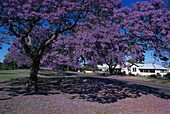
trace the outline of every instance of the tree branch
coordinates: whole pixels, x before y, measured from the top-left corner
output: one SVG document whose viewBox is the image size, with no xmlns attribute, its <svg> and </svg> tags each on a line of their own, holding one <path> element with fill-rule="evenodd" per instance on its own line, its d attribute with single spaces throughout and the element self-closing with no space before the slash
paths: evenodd
<svg viewBox="0 0 170 114">
<path fill-rule="evenodd" d="M 71 30 L 72 29 L 76 26 L 81 14 L 83 13 L 79 13 L 76 19 L 74 24 L 71 26 L 65 27 L 61 30 L 59 30 L 57 29 L 50 37 L 49 35 L 49 39 L 45 41 L 44 40 L 44 45 L 42 45 L 39 47 L 38 48 L 38 56 L 41 56 L 43 53 L 45 49 L 45 47 L 47 47 L 51 42 L 57 38 L 59 34 L 64 32 L 65 31 Z M 62 27 L 61 26 L 60 24 L 58 28 Z"/>
<path fill-rule="evenodd" d="M 28 45 L 25 41 L 25 39 L 22 35 L 20 38 L 21 38 L 21 43 L 24 49 L 24 50 L 29 58 L 33 58 L 33 54 L 31 54 L 31 51 Z"/>
<path fill-rule="evenodd" d="M 32 41 L 30 36 L 28 34 L 28 41 L 29 39 L 28 46 L 32 46 Z"/>
<path fill-rule="evenodd" d="M 65 27 L 61 30 L 58 31 L 58 33 L 63 33 L 65 31 L 73 29 L 77 24 L 78 20 L 79 20 L 80 16 L 82 13 L 79 13 L 79 14 L 76 20 L 75 19 L 75 23 L 71 26 Z"/>
<path fill-rule="evenodd" d="M 41 18 L 39 16 L 38 19 L 33 19 L 33 23 L 31 25 L 30 23 L 29 29 L 26 30 L 24 34 L 26 34 L 26 37 L 28 35 L 36 24 Z"/>
<path fill-rule="evenodd" d="M 16 37 L 20 37 L 21 36 L 17 33 L 15 31 L 12 24 L 10 22 L 9 25 L 9 29 Z"/>
</svg>

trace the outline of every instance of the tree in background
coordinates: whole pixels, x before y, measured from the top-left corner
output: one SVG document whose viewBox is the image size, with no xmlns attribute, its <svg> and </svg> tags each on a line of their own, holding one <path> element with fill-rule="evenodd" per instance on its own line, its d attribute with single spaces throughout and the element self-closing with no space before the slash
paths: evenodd
<svg viewBox="0 0 170 114">
<path fill-rule="evenodd" d="M 138 2 L 133 5 L 132 11 L 130 14 L 123 27 L 126 31 L 124 32 L 131 38 L 133 38 L 132 43 L 143 47 L 146 50 L 151 50 L 155 51 L 154 56 L 158 56 L 162 58 L 164 56 L 159 56 L 161 53 L 166 52 L 170 53 L 170 19 L 169 21 L 170 16 L 170 12 L 166 3 L 165 5 L 163 0 L 152 0 L 150 3 L 146 1 L 147 2 Z"/>
<path fill-rule="evenodd" d="M 16 61 L 13 60 L 9 62 L 4 61 L 7 60 L 5 59 L 11 56 L 8 52 L 4 57 L 5 58 L 2 65 L 2 69 L 7 70 L 15 70 L 17 66 L 16 65 Z"/>
<path fill-rule="evenodd" d="M 142 62 L 138 62 L 134 60 L 130 59 L 128 59 L 127 62 L 133 64 L 137 63 L 144 64 Z"/>
<path fill-rule="evenodd" d="M 8 53 L 3 57 L 5 58 L 2 64 L 2 65 L 1 69 L 8 70 L 24 69 L 29 69 L 30 68 L 30 64 L 26 62 L 23 62 L 23 64 L 20 64 L 20 62 L 16 61 L 16 56 L 15 58 L 11 57 L 14 55 L 10 56 L 12 55 Z M 20 57 L 24 55 L 16 55 L 20 58 Z"/>
<path fill-rule="evenodd" d="M 170 23 L 168 19 L 169 17 L 169 11 L 166 6 L 163 2 L 163 0 L 152 0 L 151 3 L 147 2 L 138 2 L 134 4 L 132 9 L 126 7 L 124 8 L 118 8 L 113 11 L 108 13 L 106 17 L 103 12 L 105 20 L 101 20 L 98 22 L 92 22 L 86 26 L 79 24 L 77 33 L 72 36 L 69 36 L 71 41 L 62 41 L 66 43 L 61 46 L 64 51 L 64 56 L 61 52 L 60 55 L 61 59 L 53 59 L 56 61 L 60 60 L 70 65 L 75 61 L 74 65 L 79 65 L 77 64 L 81 62 L 86 63 L 90 63 L 94 65 L 106 63 L 109 67 L 110 74 L 113 74 L 113 71 L 117 64 L 122 64 L 126 62 L 126 57 L 130 57 L 132 61 L 136 61 L 138 63 L 144 61 L 144 53 L 149 50 L 154 50 L 155 52 L 154 56 L 160 55 L 164 51 L 169 53 L 169 49 L 170 49 L 169 45 L 170 40 L 169 35 L 169 25 Z M 50 54 L 55 57 L 60 54 L 56 51 L 54 50 L 55 54 Z M 159 56 L 160 59 L 165 58 Z M 102 10 L 107 11 L 107 8 Z M 72 59 L 74 55 L 74 60 Z"/>
</svg>

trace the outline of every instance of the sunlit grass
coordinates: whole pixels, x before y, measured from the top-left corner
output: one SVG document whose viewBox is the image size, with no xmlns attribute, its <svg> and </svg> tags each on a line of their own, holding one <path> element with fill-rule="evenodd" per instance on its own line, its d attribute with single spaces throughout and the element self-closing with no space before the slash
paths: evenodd
<svg viewBox="0 0 170 114">
<path fill-rule="evenodd" d="M 30 73 L 30 69 L 20 69 L 16 70 L 0 70 L 0 74 L 5 73 Z"/>
<path fill-rule="evenodd" d="M 2 74 L 4 75 L 0 74 L 0 79 L 12 79 L 21 78 L 25 78 L 29 76 L 22 76 L 10 75 L 6 75 Z"/>
<path fill-rule="evenodd" d="M 29 71 L 31 70 L 27 69 L 22 69 L 18 70 L 1 70 L 0 73 L 0 80 L 5 79 L 12 79 L 21 78 L 25 78 L 29 76 Z M 22 74 L 23 72 L 23 76 Z"/>
<path fill-rule="evenodd" d="M 159 84 L 169 84 L 170 86 L 170 80 L 165 79 L 161 79 L 151 78 L 125 78 L 127 79 L 139 81 L 150 82 L 156 83 Z"/>
</svg>

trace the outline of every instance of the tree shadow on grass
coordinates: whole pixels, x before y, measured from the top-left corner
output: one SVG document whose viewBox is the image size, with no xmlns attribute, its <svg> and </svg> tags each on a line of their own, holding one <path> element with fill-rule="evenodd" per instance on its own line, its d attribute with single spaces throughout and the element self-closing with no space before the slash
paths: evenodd
<svg viewBox="0 0 170 114">
<path fill-rule="evenodd" d="M 88 101 L 94 102 L 105 103 L 112 103 L 116 102 L 121 99 L 131 98 L 135 98 L 139 97 L 143 94 L 147 95 L 148 94 L 153 94 L 158 97 L 166 99 L 170 99 L 170 96 L 159 92 L 159 89 L 157 89 L 150 87 L 141 85 L 133 84 L 128 84 L 125 82 L 114 79 L 103 79 L 92 77 L 88 78 L 86 77 L 80 78 L 74 77 L 76 78 L 70 77 L 71 78 L 67 77 L 68 78 L 45 78 L 40 78 L 38 84 L 39 91 L 38 95 L 60 94 L 60 92 L 66 93 L 70 95 L 70 99 L 78 98 L 80 99 L 84 99 Z M 5 82 L 0 82 L 0 85 L 5 85 L 1 87 L 0 88 L 0 92 L 2 92 L 6 91 L 8 97 L 6 97 L 0 98 L 0 100 L 5 100 L 21 95 L 31 95 L 35 94 L 33 86 L 30 87 L 29 90 L 25 88 L 25 82 L 29 79 L 11 79 L 13 80 L 3 81 Z"/>
<path fill-rule="evenodd" d="M 94 78 L 83 78 L 80 80 L 76 82 L 65 82 L 61 83 L 61 91 L 66 93 L 73 94 L 71 97 L 73 99 L 77 97 L 81 99 L 85 99 L 88 101 L 93 101 L 103 103 L 113 103 L 120 99 L 131 98 L 135 98 L 139 97 L 143 94 L 147 95 L 148 94 L 153 94 L 158 97 L 160 97 L 165 99 L 169 99 L 170 97 L 170 96 L 159 92 L 159 89 L 157 89 L 150 87 L 141 85 L 133 84 L 127 84 L 126 82 L 115 80 L 117 79 L 102 79 L 96 78 L 92 77 Z"/>
<path fill-rule="evenodd" d="M 70 72 L 59 71 L 55 71 L 51 72 L 51 70 L 41 70 L 40 74 L 39 72 L 40 75 L 49 76 L 49 77 L 52 76 L 67 76 L 78 75 L 78 74 Z"/>
<path fill-rule="evenodd" d="M 39 93 L 35 93 L 34 88 L 34 86 L 33 85 L 27 86 L 27 82 L 29 82 L 29 79 L 27 78 L 23 79 L 17 78 L 19 79 L 13 79 L 2 82 L 0 82 L 0 86 L 2 83 L 3 85 L 4 86 L 0 87 L 0 92 L 4 91 L 7 92 L 7 96 L 13 98 L 11 97 L 15 97 L 21 95 L 35 95 L 33 94 L 42 95 L 57 94 L 59 94 L 58 89 L 59 85 L 58 87 L 58 81 L 52 82 L 51 81 L 51 80 L 40 79 L 38 83 Z"/>
</svg>

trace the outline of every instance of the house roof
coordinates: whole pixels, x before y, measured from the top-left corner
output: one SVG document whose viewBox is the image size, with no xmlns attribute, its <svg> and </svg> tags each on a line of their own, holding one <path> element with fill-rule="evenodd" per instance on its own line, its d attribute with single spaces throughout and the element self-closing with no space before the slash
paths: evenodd
<svg viewBox="0 0 170 114">
<path fill-rule="evenodd" d="M 104 65 L 97 65 L 98 69 L 108 69 L 109 68 L 107 64 L 102 64 Z"/>
<path fill-rule="evenodd" d="M 109 66 L 106 64 L 102 64 L 104 65 L 97 65 L 98 69 L 109 69 Z M 123 68 L 121 67 L 126 67 L 123 65 L 119 65 L 119 64 L 115 67 L 118 69 Z M 129 63 L 127 62 L 124 64 L 127 65 L 127 66 L 132 64 Z M 114 67 L 114 66 L 113 65 L 113 67 Z"/>
<path fill-rule="evenodd" d="M 135 66 L 136 66 L 140 69 L 158 69 L 167 70 L 169 69 L 161 66 L 162 65 L 152 64 L 135 64 Z M 104 65 L 97 65 L 98 69 L 108 69 L 109 68 L 107 64 L 102 64 Z M 116 68 L 121 68 L 121 66 L 119 65 L 117 65 Z M 126 65 L 127 65 L 127 64 L 126 63 Z"/>
<path fill-rule="evenodd" d="M 166 70 L 168 69 L 161 66 L 162 65 L 152 64 L 135 64 L 137 65 L 139 69 L 159 69 Z"/>
</svg>

